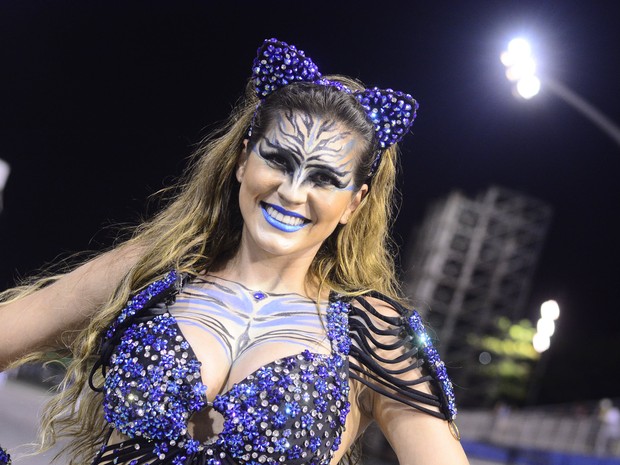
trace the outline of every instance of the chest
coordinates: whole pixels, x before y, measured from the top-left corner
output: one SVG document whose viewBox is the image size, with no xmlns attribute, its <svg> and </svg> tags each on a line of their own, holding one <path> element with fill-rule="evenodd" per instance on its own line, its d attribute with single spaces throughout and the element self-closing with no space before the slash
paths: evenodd
<svg viewBox="0 0 620 465">
<path fill-rule="evenodd" d="M 217 394 L 225 392 L 261 368 L 273 362 L 308 351 L 313 354 L 328 356 L 333 352 L 332 342 L 328 335 L 328 313 L 327 302 L 322 307 L 296 294 L 275 295 L 267 296 L 259 300 L 254 298 L 253 293 L 235 283 L 211 283 L 207 286 L 202 282 L 198 285 L 186 285 L 167 309 L 177 326 L 179 333 L 192 349 L 193 354 L 201 366 L 201 378 L 207 389 L 207 399 L 214 399 Z"/>
<path fill-rule="evenodd" d="M 115 340 L 105 383 L 104 408 L 107 420 L 119 431 L 130 436 L 139 435 L 161 440 L 183 437 L 190 431 L 190 437 L 201 436 L 221 441 L 234 431 L 251 430 L 251 436 L 287 434 L 309 435 L 308 440 L 323 430 L 332 437 L 344 424 L 348 410 L 348 388 L 346 304 L 332 301 L 323 313 L 294 296 L 275 299 L 268 305 L 245 305 L 244 296 L 236 292 L 224 296 L 206 292 L 189 286 L 170 300 L 121 315 L 124 327 L 115 331 Z M 326 440 L 320 440 L 321 447 L 329 446 Z"/>
</svg>

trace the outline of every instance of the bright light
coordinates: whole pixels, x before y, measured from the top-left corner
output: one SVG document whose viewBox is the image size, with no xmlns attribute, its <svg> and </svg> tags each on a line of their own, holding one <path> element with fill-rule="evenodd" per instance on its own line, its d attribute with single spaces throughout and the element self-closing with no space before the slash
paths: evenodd
<svg viewBox="0 0 620 465">
<path fill-rule="evenodd" d="M 514 58 L 508 51 L 505 51 L 500 55 L 500 59 L 504 66 L 509 67 L 513 64 L 513 60 Z"/>
<path fill-rule="evenodd" d="M 510 41 L 507 47 L 507 50 L 500 55 L 500 59 L 506 67 L 510 67 L 527 60 L 531 58 L 531 48 L 526 39 L 518 38 Z"/>
<path fill-rule="evenodd" d="M 522 76 L 531 75 L 535 72 L 535 63 L 533 58 L 531 55 L 531 48 L 528 42 L 524 39 L 519 38 L 517 39 L 513 39 L 508 45 L 507 50 L 500 55 L 500 59 L 508 71 L 507 75 L 509 80 L 519 80 Z"/>
<path fill-rule="evenodd" d="M 7 180 L 10 172 L 10 167 L 8 163 L 1 159 L 0 160 L 0 213 L 3 208 L 3 203 L 2 194 Z"/>
<path fill-rule="evenodd" d="M 511 66 L 507 68 L 506 72 L 506 76 L 509 81 L 517 81 L 521 79 L 525 79 L 534 76 L 536 71 L 536 64 L 533 58 L 529 57 L 527 59 L 521 60 L 517 62 Z"/>
<path fill-rule="evenodd" d="M 559 306 L 556 301 L 552 300 L 544 302 L 541 306 L 541 317 L 538 321 L 536 327 L 537 327 L 537 331 L 533 338 L 532 343 L 534 349 L 540 354 L 550 348 L 551 337 L 555 331 L 555 324 L 554 320 L 558 320 L 560 313 Z"/>
<path fill-rule="evenodd" d="M 530 99 L 539 93 L 541 87 L 541 83 L 538 77 L 534 76 L 529 76 L 521 79 L 517 82 L 516 86 L 516 90 L 519 95 L 526 100 Z"/>
<path fill-rule="evenodd" d="M 550 339 L 549 337 L 545 335 L 540 333 L 536 333 L 533 338 L 533 346 L 536 351 L 536 352 L 541 353 L 549 349 L 550 345 Z"/>
<path fill-rule="evenodd" d="M 10 171 L 10 167 L 8 163 L 1 159 L 0 160 L 0 192 L 4 191 L 3 190 L 9 175 Z"/>
<path fill-rule="evenodd" d="M 514 91 L 521 97 L 525 99 L 530 99 L 539 93 L 541 86 L 540 80 L 536 75 L 537 64 L 532 55 L 532 50 L 528 41 L 523 38 L 517 38 L 510 41 L 506 50 L 499 57 L 506 68 L 506 76 L 508 80 L 515 83 Z"/>
<path fill-rule="evenodd" d="M 544 302 L 541 306 L 540 310 L 541 312 L 541 316 L 546 319 L 554 320 L 558 319 L 560 314 L 560 310 L 559 306 L 557 302 L 553 300 L 549 300 Z"/>
<path fill-rule="evenodd" d="M 526 39 L 522 38 L 515 38 L 510 41 L 507 48 L 508 53 L 513 57 L 518 60 L 524 58 L 531 57 L 531 47 L 529 43 Z"/>
<path fill-rule="evenodd" d="M 543 317 L 538 320 L 537 325 L 537 332 L 549 337 L 553 335 L 555 330 L 555 322 L 551 319 L 547 319 Z"/>
</svg>

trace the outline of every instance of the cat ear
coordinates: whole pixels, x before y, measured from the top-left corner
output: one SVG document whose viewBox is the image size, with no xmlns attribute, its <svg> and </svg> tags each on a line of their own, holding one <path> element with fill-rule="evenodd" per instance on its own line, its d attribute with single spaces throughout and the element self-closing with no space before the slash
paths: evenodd
<svg viewBox="0 0 620 465">
<path fill-rule="evenodd" d="M 418 105 L 417 101 L 409 94 L 389 89 L 381 89 L 374 87 L 353 93 L 363 107 L 369 119 L 373 122 L 377 140 L 379 144 L 379 149 L 370 174 L 374 173 L 380 161 L 380 157 L 385 149 L 400 141 L 410 129 L 416 116 Z"/>
<path fill-rule="evenodd" d="M 294 46 L 273 38 L 265 41 L 258 50 L 252 69 L 252 76 L 258 97 L 262 100 L 276 90 L 296 81 L 313 82 L 321 78 L 321 74 L 312 60 Z"/>
</svg>

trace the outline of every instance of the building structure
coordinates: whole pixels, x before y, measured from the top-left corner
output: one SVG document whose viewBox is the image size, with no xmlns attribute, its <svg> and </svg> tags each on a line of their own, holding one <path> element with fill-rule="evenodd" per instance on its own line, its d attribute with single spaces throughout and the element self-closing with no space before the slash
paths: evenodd
<svg viewBox="0 0 620 465">
<path fill-rule="evenodd" d="M 481 405 L 488 401 L 492 388 L 480 389 L 480 382 L 490 383 L 488 379 L 481 379 L 480 364 L 493 362 L 480 358 L 481 348 L 472 342 L 472 336 L 497 335 L 497 319 L 502 316 L 514 321 L 527 317 L 527 305 L 533 275 L 551 218 L 552 209 L 542 201 L 505 188 L 494 186 L 475 198 L 469 198 L 456 190 L 431 206 L 422 224 L 414 234 L 414 243 L 410 251 L 405 278 L 407 292 L 424 318 L 435 332 L 442 357 L 447 363 L 454 383 L 461 387 L 459 399 L 461 404 Z"/>
</svg>

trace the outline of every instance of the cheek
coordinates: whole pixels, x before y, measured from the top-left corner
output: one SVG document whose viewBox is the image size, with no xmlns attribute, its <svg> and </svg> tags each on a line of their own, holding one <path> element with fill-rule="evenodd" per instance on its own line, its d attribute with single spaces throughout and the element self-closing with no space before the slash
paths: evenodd
<svg viewBox="0 0 620 465">
<path fill-rule="evenodd" d="M 317 212 L 322 215 L 324 219 L 332 221 L 339 221 L 342 216 L 346 211 L 351 201 L 350 195 L 343 193 L 339 193 L 334 195 L 318 195 L 314 204 L 316 206 Z"/>
<path fill-rule="evenodd" d="M 244 192 L 248 195 L 258 195 L 267 193 L 278 188 L 276 187 L 281 183 L 283 175 L 275 170 L 271 169 L 263 163 L 259 162 L 248 164 L 244 178 L 241 184 L 241 192 Z"/>
</svg>

